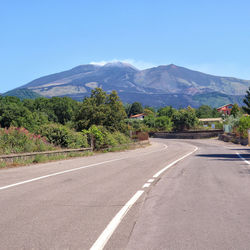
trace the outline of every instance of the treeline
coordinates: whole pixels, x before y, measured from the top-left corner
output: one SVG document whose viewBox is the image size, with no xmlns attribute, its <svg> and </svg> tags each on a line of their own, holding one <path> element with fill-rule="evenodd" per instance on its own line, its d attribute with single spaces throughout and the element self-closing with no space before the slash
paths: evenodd
<svg viewBox="0 0 250 250">
<path fill-rule="evenodd" d="M 92 91 L 91 97 L 85 98 L 82 102 L 78 102 L 68 97 L 58 97 L 46 98 L 40 97 L 36 99 L 26 99 L 22 101 L 19 98 L 10 96 L 4 97 L 0 97 L 0 126 L 3 128 L 12 126 L 17 127 L 23 127 L 35 133 L 44 124 L 56 123 L 81 131 L 84 129 L 88 129 L 93 125 L 101 125 L 106 127 L 110 130 L 124 130 L 123 121 L 126 117 L 125 109 L 116 92 L 113 92 L 109 94 L 100 89 L 96 89 Z"/>
<path fill-rule="evenodd" d="M 202 129 L 203 127 L 198 118 L 211 118 L 223 116 L 217 110 L 208 106 L 204 105 L 196 109 L 189 107 L 182 109 L 176 109 L 170 106 L 163 107 L 157 110 L 152 107 L 144 107 L 138 102 L 123 105 L 116 92 L 107 93 L 99 88 L 95 88 L 92 92 L 90 97 L 86 97 L 81 103 L 67 97 L 62 97 L 42 98 L 21 100 L 16 97 L 7 96 L 5 97 L 0 97 L 0 151 L 8 148 L 11 144 L 15 149 L 8 149 L 7 152 L 32 151 L 30 146 L 25 146 L 19 141 L 24 140 L 25 135 L 29 134 L 28 138 L 35 138 L 34 142 L 40 150 L 48 148 L 41 140 L 45 140 L 53 146 L 72 148 L 86 147 L 90 145 L 90 138 L 92 138 L 97 149 L 109 146 L 114 146 L 130 142 L 129 136 L 131 131 L 178 131 L 194 129 Z M 242 109 L 235 104 L 232 111 L 232 117 L 240 117 L 243 113 Z M 144 120 L 131 119 L 131 115 L 141 114 L 142 112 L 145 116 Z M 217 123 L 215 128 L 222 128 L 222 123 Z M 15 129 L 17 128 L 25 128 L 25 130 Z M 224 121 L 228 117 L 223 117 Z M 5 141 L 9 141 L 8 146 Z"/>
<path fill-rule="evenodd" d="M 35 138 L 34 146 L 38 142 L 43 146 L 42 140 L 36 136 L 39 135 L 49 143 L 55 146 L 70 148 L 88 147 L 90 144 L 89 137 L 93 138 L 96 148 L 99 149 L 108 146 L 114 146 L 130 142 L 130 138 L 126 135 L 127 127 L 125 122 L 126 114 L 125 109 L 116 92 L 112 92 L 108 94 L 98 87 L 97 89 L 93 90 L 91 96 L 84 99 L 83 102 L 77 102 L 68 97 L 38 98 L 33 100 L 27 99 L 22 101 L 18 98 L 9 96 L 5 97 L 0 97 L 0 124 L 1 128 L 0 135 L 0 152 L 5 153 L 12 153 L 19 152 L 34 151 L 38 147 L 33 146 L 33 150 L 29 145 L 27 150 L 19 141 L 24 140 L 26 145 L 29 138 Z M 17 128 L 25 128 L 25 130 L 15 129 Z M 41 148 L 47 149 L 45 146 Z"/>
</svg>

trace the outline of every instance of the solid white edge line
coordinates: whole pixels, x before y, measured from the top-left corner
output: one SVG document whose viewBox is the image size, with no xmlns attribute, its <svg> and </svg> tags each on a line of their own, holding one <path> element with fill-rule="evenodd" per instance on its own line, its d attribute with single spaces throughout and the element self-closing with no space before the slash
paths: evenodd
<svg viewBox="0 0 250 250">
<path fill-rule="evenodd" d="M 143 186 L 143 188 L 149 187 L 151 184 L 152 183 L 145 183 Z"/>
<path fill-rule="evenodd" d="M 240 154 L 237 152 L 236 151 L 237 156 L 243 160 L 243 161 L 249 165 L 250 165 L 250 162 L 245 159 L 245 158 L 240 155 L 242 154 Z"/>
<path fill-rule="evenodd" d="M 109 239 L 124 217 L 133 205 L 140 197 L 144 192 L 145 191 L 140 190 L 135 193 L 135 194 L 122 208 L 115 216 L 107 226 L 95 242 L 90 249 L 91 250 L 99 250 L 103 249 Z"/>
<path fill-rule="evenodd" d="M 17 186 L 32 182 L 36 181 L 50 177 L 59 175 L 71 172 L 76 171 L 87 168 L 91 167 L 96 166 L 107 163 L 121 160 L 129 158 L 130 157 L 123 157 L 125 158 L 120 158 L 112 160 L 110 160 L 98 163 L 91 164 L 89 165 L 76 168 L 63 171 L 58 172 L 51 174 L 46 175 L 38 177 L 23 181 L 12 184 L 11 184 L 4 186 L 0 187 L 0 190 L 2 190 Z M 154 153 L 155 152 L 159 152 L 167 148 L 168 146 L 164 144 L 164 148 L 157 151 L 155 151 L 147 153 L 148 154 Z"/>
<path fill-rule="evenodd" d="M 101 162 L 92 164 L 85 166 L 80 167 L 67 170 L 50 174 L 38 177 L 31 179 L 16 183 L 0 187 L 0 190 L 2 190 L 17 186 L 28 183 L 36 181 L 50 177 L 67 173 L 83 169 L 88 168 L 95 166 L 97 166 L 103 164 L 112 162 L 121 160 L 127 158 L 117 158 L 119 159 L 115 159 Z"/>
<path fill-rule="evenodd" d="M 197 148 L 199 147 L 195 147 L 195 149 L 191 152 L 187 154 L 176 160 L 159 171 L 152 177 L 156 178 L 159 177 L 161 174 L 169 168 L 176 164 L 178 162 L 182 160 L 188 156 L 192 154 L 199 149 Z"/>
</svg>

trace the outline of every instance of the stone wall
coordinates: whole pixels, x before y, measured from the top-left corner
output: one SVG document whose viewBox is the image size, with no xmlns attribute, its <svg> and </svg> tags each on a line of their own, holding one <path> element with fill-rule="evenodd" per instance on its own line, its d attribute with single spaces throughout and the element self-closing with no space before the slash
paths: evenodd
<svg viewBox="0 0 250 250">
<path fill-rule="evenodd" d="M 229 134 L 223 134 L 219 135 L 219 140 L 223 140 L 221 141 L 236 143 L 234 144 L 248 145 L 248 138 L 241 138 L 236 136 L 236 135 L 232 133 L 227 133 Z"/>
<path fill-rule="evenodd" d="M 205 130 L 203 131 L 192 131 L 174 132 L 158 132 L 150 133 L 150 136 L 154 138 L 158 138 L 175 139 L 199 139 L 216 137 L 223 133 L 223 130 Z"/>
</svg>

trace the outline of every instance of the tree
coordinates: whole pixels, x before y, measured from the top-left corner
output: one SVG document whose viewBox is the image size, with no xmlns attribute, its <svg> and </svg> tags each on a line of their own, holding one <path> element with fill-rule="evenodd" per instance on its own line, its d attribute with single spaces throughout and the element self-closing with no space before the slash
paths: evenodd
<svg viewBox="0 0 250 250">
<path fill-rule="evenodd" d="M 196 114 L 198 118 L 212 118 L 219 117 L 220 115 L 218 111 L 210 106 L 206 105 L 202 105 L 197 109 L 196 110 Z"/>
<path fill-rule="evenodd" d="M 234 118 L 235 117 L 240 113 L 240 109 L 237 103 L 235 103 L 232 108 L 231 112 L 231 116 L 232 114 Z"/>
<path fill-rule="evenodd" d="M 134 115 L 138 114 L 143 113 L 143 109 L 144 110 L 141 104 L 141 103 L 138 102 L 134 102 L 131 106 L 129 114 L 129 118 L 131 115 Z"/>
<path fill-rule="evenodd" d="M 175 112 L 172 118 L 173 123 L 174 125 L 174 129 L 177 131 L 181 131 L 187 129 L 189 129 L 195 126 L 198 120 L 196 116 L 195 110 L 193 108 L 189 107 L 186 109 L 182 109 Z"/>
<path fill-rule="evenodd" d="M 77 130 L 89 129 L 92 125 L 103 126 L 107 127 L 110 130 L 123 130 L 125 127 L 124 119 L 126 118 L 126 113 L 122 103 L 119 98 L 116 92 L 112 91 L 109 95 L 100 88 L 95 88 L 97 89 L 92 90 L 91 96 L 84 99 L 80 109 L 76 112 L 75 117 L 76 126 Z"/>
<path fill-rule="evenodd" d="M 160 108 L 158 111 L 158 116 L 165 116 L 172 117 L 173 115 L 176 111 L 177 110 L 171 107 L 173 106 L 165 106 L 167 107 Z"/>
<path fill-rule="evenodd" d="M 158 130 L 162 131 L 169 132 L 172 130 L 173 126 L 172 126 L 173 124 L 170 117 L 164 116 L 159 116 L 161 117 L 157 117 L 155 121 L 155 126 Z"/>
<path fill-rule="evenodd" d="M 249 88 L 246 92 L 245 99 L 244 97 L 243 102 L 246 106 L 244 106 L 242 107 L 244 111 L 248 114 L 250 114 L 250 86 Z"/>
</svg>

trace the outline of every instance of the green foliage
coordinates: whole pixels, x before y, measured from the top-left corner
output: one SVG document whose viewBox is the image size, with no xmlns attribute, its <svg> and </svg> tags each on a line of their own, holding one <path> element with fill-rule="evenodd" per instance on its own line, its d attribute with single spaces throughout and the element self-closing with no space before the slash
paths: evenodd
<svg viewBox="0 0 250 250">
<path fill-rule="evenodd" d="M 81 133 L 80 132 L 76 132 L 63 125 L 57 124 L 50 124 L 46 125 L 43 125 L 38 131 L 38 133 L 47 138 L 47 140 L 55 145 L 60 146 L 66 148 L 75 148 L 88 147 L 87 136 L 85 136 Z"/>
<path fill-rule="evenodd" d="M 167 107 L 160 108 L 157 113 L 158 113 L 158 116 L 166 116 L 171 118 L 176 112 L 176 109 L 175 109 L 170 106 L 165 106 Z"/>
<path fill-rule="evenodd" d="M 180 131 L 187 130 L 191 128 L 193 128 L 198 124 L 198 120 L 194 109 L 190 107 L 186 108 L 188 109 L 181 109 L 174 113 L 172 119 L 174 126 L 174 130 L 176 131 Z"/>
<path fill-rule="evenodd" d="M 129 113 L 129 118 L 131 115 L 135 115 L 138 114 L 143 113 L 144 110 L 141 104 L 142 103 L 137 102 L 133 102 L 135 103 L 132 103 Z"/>
<path fill-rule="evenodd" d="M 127 119 L 126 121 L 128 125 L 130 130 L 135 131 L 145 132 L 149 130 L 149 127 L 145 125 L 144 121 L 143 120 L 135 119 Z"/>
<path fill-rule="evenodd" d="M 231 116 L 229 116 L 225 119 L 224 124 L 230 125 L 232 128 L 238 127 L 239 125 L 239 123 L 241 116 L 236 116 L 235 118 L 232 114 Z"/>
<path fill-rule="evenodd" d="M 246 92 L 245 99 L 244 97 L 243 101 L 245 105 L 245 106 L 242 107 L 244 111 L 248 114 L 250 114 L 250 86 L 249 88 Z"/>
<path fill-rule="evenodd" d="M 118 145 L 121 144 L 129 143 L 130 141 L 129 137 L 126 136 L 122 133 L 117 131 L 112 133 L 105 128 L 106 127 L 93 125 L 87 130 L 83 130 L 83 134 L 85 135 L 89 135 L 93 138 L 94 142 L 94 148 L 98 150 L 108 147 L 113 147 Z"/>
<path fill-rule="evenodd" d="M 242 116 L 239 121 L 239 132 L 240 132 L 242 137 L 247 138 L 248 134 L 247 135 L 247 130 L 250 129 L 250 116 Z"/>
<path fill-rule="evenodd" d="M 155 128 L 155 124 L 156 118 L 154 115 L 147 115 L 149 116 L 145 116 L 143 121 L 146 126 L 152 130 L 152 128 Z"/>
<path fill-rule="evenodd" d="M 157 117 L 155 121 L 155 129 L 156 127 L 159 131 L 163 131 L 168 132 L 172 131 L 173 126 L 173 122 L 172 122 L 170 117 L 166 116 L 159 116 L 161 117 Z"/>
<path fill-rule="evenodd" d="M 0 154 L 20 153 L 27 152 L 36 152 L 43 151 L 52 150 L 55 148 L 47 142 L 45 138 L 43 138 L 39 135 L 36 135 L 29 132 L 25 129 L 23 128 L 19 128 L 11 127 L 8 129 L 0 129 Z"/>
<path fill-rule="evenodd" d="M 15 89 L 11 91 L 9 91 L 3 94 L 3 96 L 12 96 L 20 98 L 21 100 L 26 99 L 34 99 L 40 97 L 40 95 L 33 91 L 25 88 L 21 88 L 23 89 Z"/>
<path fill-rule="evenodd" d="M 221 115 L 217 110 L 216 108 L 212 108 L 212 107 L 207 105 L 203 105 L 201 106 L 197 109 L 196 110 L 196 116 L 199 118 L 216 118 L 221 116 Z"/>
<path fill-rule="evenodd" d="M 101 89 L 97 88 L 93 90 L 92 89 L 92 93 L 90 97 L 85 98 L 79 110 L 76 114 L 75 120 L 76 124 L 76 128 L 79 132 L 84 129 L 89 129 L 93 125 L 100 126 L 104 126 L 111 131 L 115 131 L 118 130 L 123 131 L 125 128 L 124 120 L 126 117 L 125 109 L 116 92 L 112 90 L 111 94 L 108 94 Z"/>
<path fill-rule="evenodd" d="M 235 117 L 240 114 L 240 109 L 237 103 L 235 103 L 232 108 L 231 113 L 232 116 Z"/>
</svg>

